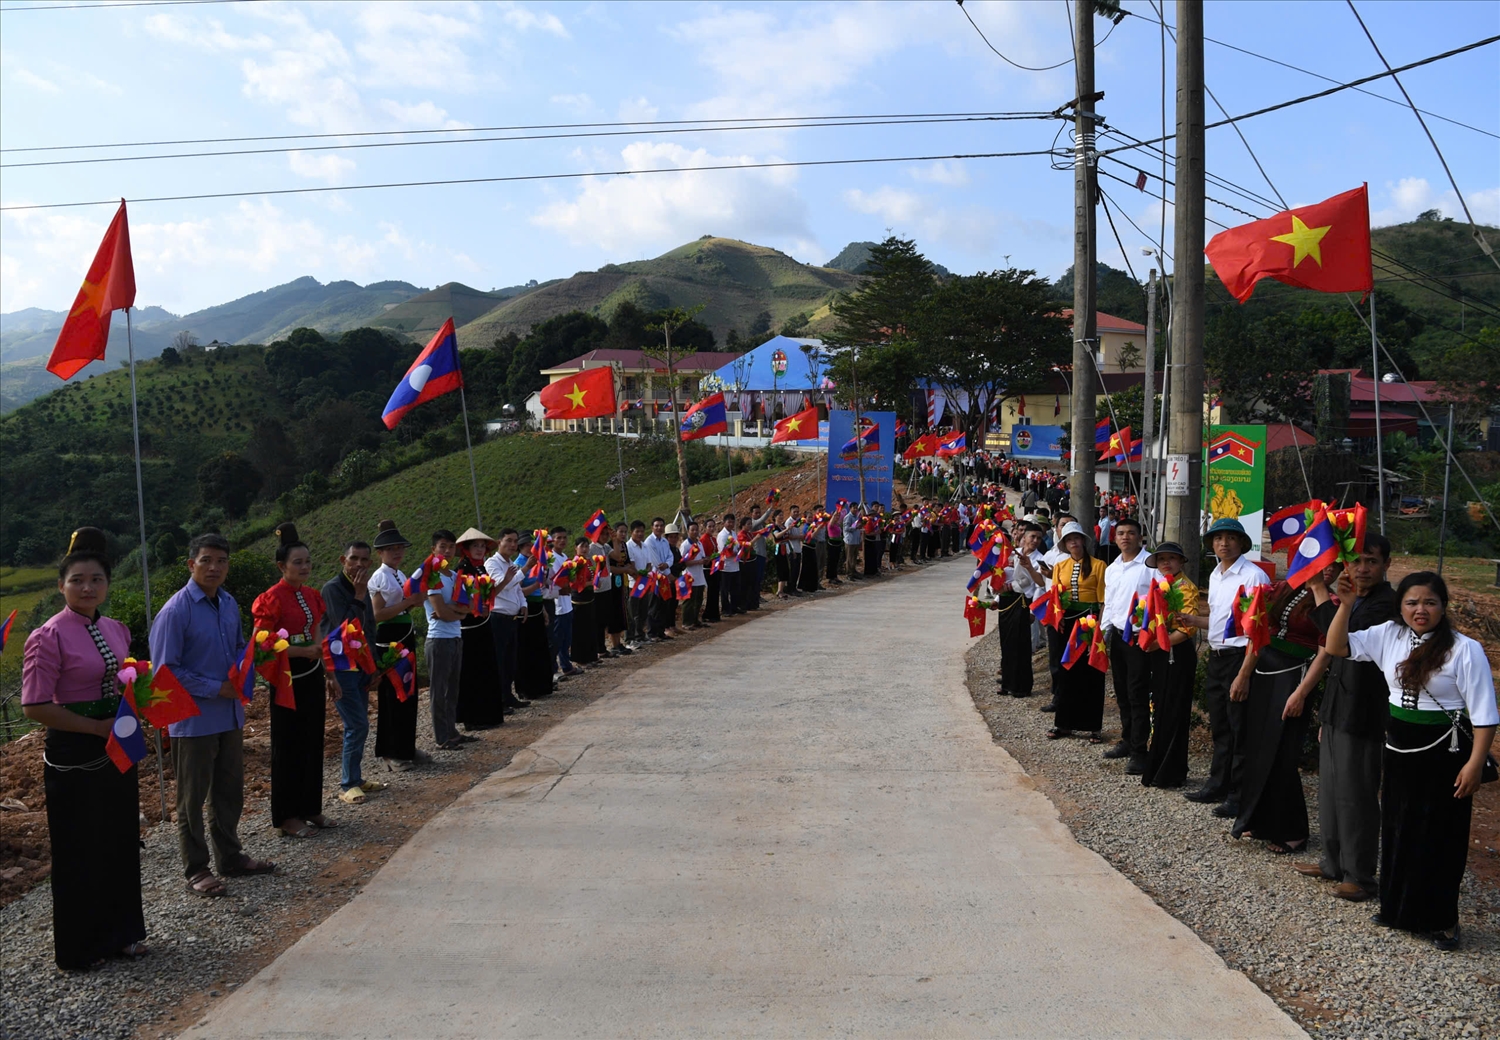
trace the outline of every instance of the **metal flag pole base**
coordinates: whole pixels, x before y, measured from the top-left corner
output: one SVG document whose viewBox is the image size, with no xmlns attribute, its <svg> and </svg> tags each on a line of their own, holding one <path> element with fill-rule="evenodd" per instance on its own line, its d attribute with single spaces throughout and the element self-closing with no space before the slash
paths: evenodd
<svg viewBox="0 0 1500 1040">
<path fill-rule="evenodd" d="M 468 459 L 471 472 L 471 480 L 476 510 L 476 526 L 482 531 L 483 524 L 474 458 L 465 396 L 463 388 L 460 384 L 460 398 L 465 430 Z"/>
<path fill-rule="evenodd" d="M 126 307 L 128 364 L 130 378 L 131 408 L 135 474 L 138 506 L 138 517 L 140 532 L 140 563 L 142 576 L 146 624 L 148 634 L 154 617 L 150 584 L 139 429 L 136 368 L 133 347 L 133 334 L 130 309 Z M 167 821 L 163 752 L 160 729 L 153 729 L 153 735 L 157 764 L 160 805 L 163 823 Z"/>
</svg>

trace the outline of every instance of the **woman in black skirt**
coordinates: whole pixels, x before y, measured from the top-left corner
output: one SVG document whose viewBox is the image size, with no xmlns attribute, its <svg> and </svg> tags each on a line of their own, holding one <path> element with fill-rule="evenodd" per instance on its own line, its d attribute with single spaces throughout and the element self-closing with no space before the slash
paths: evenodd
<svg viewBox="0 0 1500 1040">
<path fill-rule="evenodd" d="M 1066 641 L 1071 635 L 1078 620 L 1086 616 L 1098 617 L 1104 593 L 1104 568 L 1089 554 L 1089 539 L 1079 524 L 1073 522 L 1064 526 L 1060 533 L 1060 543 L 1068 555 L 1053 566 L 1053 582 L 1061 588 L 1061 598 L 1064 614 L 1060 632 L 1050 632 L 1049 639 Z M 1071 736 L 1074 731 L 1088 732 L 1092 743 L 1101 743 L 1104 701 L 1104 674 L 1083 660 L 1071 667 L 1061 669 L 1057 676 L 1058 686 L 1054 696 L 1056 707 L 1055 724 L 1045 735 L 1050 739 Z"/>
<path fill-rule="evenodd" d="M 591 572 L 587 583 L 580 588 L 576 584 L 570 598 L 573 612 L 570 658 L 575 665 L 592 665 L 598 662 L 598 630 L 595 618 L 596 594 Z M 581 537 L 575 541 L 575 557 L 590 559 L 592 544 L 589 539 Z"/>
<path fill-rule="evenodd" d="M 111 570 L 103 532 L 85 527 L 75 532 L 58 572 L 65 608 L 30 633 L 25 644 L 22 673 L 22 705 L 25 716 L 46 727 L 44 782 L 51 852 L 54 951 L 56 964 L 67 971 L 97 967 L 113 956 L 136 958 L 147 954 L 141 892 L 138 770 L 133 766 L 123 774 L 105 752 L 120 700 L 116 677 L 129 653 L 131 634 L 125 625 L 98 613 L 108 595 Z"/>
<path fill-rule="evenodd" d="M 416 654 L 416 636 L 411 610 L 424 602 L 426 595 L 419 589 L 409 596 L 405 590 L 407 575 L 401 570 L 409 543 L 390 520 L 381 520 L 372 546 L 382 563 L 370 578 L 368 587 L 377 624 L 375 643 L 379 654 L 398 644 Z M 377 732 L 374 752 L 377 758 L 386 762 L 418 763 L 430 761 L 430 756 L 416 748 L 416 735 L 419 716 L 417 691 L 404 699 L 389 676 L 382 676 L 378 688 Z"/>
<path fill-rule="evenodd" d="M 626 578 L 632 570 L 626 546 L 629 531 L 625 524 L 617 524 L 613 530 L 610 544 L 605 550 L 604 564 L 608 571 L 608 584 L 596 593 L 596 613 L 608 640 L 607 652 L 612 656 L 625 656 L 633 653 L 625 644 L 625 637 L 628 627 L 625 599 Z"/>
<path fill-rule="evenodd" d="M 1429 935 L 1440 950 L 1459 946 L 1458 896 L 1467 858 L 1472 797 L 1485 775 L 1485 764 L 1499 721 L 1493 675 L 1481 644 L 1455 631 L 1447 614 L 1448 590 L 1444 580 L 1432 571 L 1409 574 L 1396 589 L 1402 618 L 1353 633 L 1347 629 L 1356 595 L 1347 571 L 1339 579 L 1340 604 L 1327 632 L 1326 649 L 1330 655 L 1378 664 L 1391 691 L 1383 767 L 1381 863 L 1379 877 L 1381 907 L 1375 923 Z"/>
<path fill-rule="evenodd" d="M 521 699 L 533 700 L 550 696 L 554 691 L 554 654 L 551 646 L 548 621 L 543 605 L 542 584 L 546 579 L 544 570 L 541 577 L 524 579 L 522 586 L 526 599 L 526 616 L 519 628 L 517 651 L 516 695 Z M 523 555 L 519 560 L 524 572 L 529 570 L 534 561 Z M 544 555 L 543 566 L 548 566 Z"/>
<path fill-rule="evenodd" d="M 461 619 L 463 649 L 456 719 L 469 732 L 491 728 L 503 724 L 504 710 L 498 658 L 493 634 L 489 628 L 491 612 L 482 615 L 470 614 Z M 461 535 L 457 543 L 458 557 L 455 568 L 457 578 L 487 574 L 483 561 L 498 548 L 498 541 L 471 527 Z"/>
<path fill-rule="evenodd" d="M 1188 749 L 1197 661 L 1195 627 L 1169 620 L 1171 648 L 1163 652 L 1154 642 L 1148 647 L 1151 687 L 1151 730 L 1147 764 L 1141 780 L 1144 786 L 1175 788 L 1183 785 L 1188 773 Z M 1174 542 L 1162 542 L 1144 563 L 1182 591 L 1182 615 L 1198 614 L 1199 588 L 1181 572 L 1186 559 L 1181 546 Z"/>
<path fill-rule="evenodd" d="M 292 524 L 284 523 L 275 530 L 279 543 L 274 558 L 283 578 L 256 598 L 250 608 L 255 629 L 273 632 L 288 632 L 288 654 L 295 708 L 271 702 L 271 821 L 286 837 L 307 838 L 333 823 L 322 813 L 326 688 L 321 647 L 326 609 L 321 593 L 306 584 L 312 570 L 309 550 Z"/>
</svg>

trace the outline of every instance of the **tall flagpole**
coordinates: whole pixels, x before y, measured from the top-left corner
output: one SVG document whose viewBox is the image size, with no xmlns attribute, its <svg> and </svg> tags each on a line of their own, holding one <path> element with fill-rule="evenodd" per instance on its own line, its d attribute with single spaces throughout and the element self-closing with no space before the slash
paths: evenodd
<svg viewBox="0 0 1500 1040">
<path fill-rule="evenodd" d="M 476 510 L 476 525 L 482 530 L 483 524 L 474 458 L 464 391 L 462 384 L 460 384 L 460 396 L 464 422 L 468 457 L 471 474 L 471 482 Z"/>
<path fill-rule="evenodd" d="M 130 308 L 126 308 L 128 363 L 130 376 L 131 408 L 135 474 L 140 535 L 140 562 L 143 585 L 146 627 L 149 634 L 153 619 L 153 608 L 150 582 L 139 429 L 136 368 L 133 347 L 133 334 Z M 157 762 L 159 796 L 163 823 L 168 820 L 165 793 L 164 767 L 160 728 L 153 733 Z"/>
</svg>

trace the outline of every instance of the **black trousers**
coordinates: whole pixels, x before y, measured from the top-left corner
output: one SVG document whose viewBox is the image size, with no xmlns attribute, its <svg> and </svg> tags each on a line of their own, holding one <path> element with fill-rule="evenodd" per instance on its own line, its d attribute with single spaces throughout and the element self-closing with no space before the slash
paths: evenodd
<svg viewBox="0 0 1500 1040">
<path fill-rule="evenodd" d="M 739 570 L 732 571 L 722 571 L 717 575 L 720 581 L 721 607 L 723 616 L 732 616 L 740 611 L 740 594 L 742 578 Z"/>
<path fill-rule="evenodd" d="M 842 560 L 844 545 L 842 540 L 828 539 L 826 552 L 827 556 L 825 575 L 827 582 L 831 584 L 839 580 L 839 570 Z"/>
<path fill-rule="evenodd" d="M 499 668 L 499 690 L 502 701 L 508 702 L 515 697 L 514 688 L 517 674 L 519 622 L 516 615 L 509 616 L 496 613 L 492 616 L 490 624 Z"/>
<path fill-rule="evenodd" d="M 720 573 L 707 573 L 705 580 L 706 584 L 702 620 L 709 622 L 721 621 L 720 602 L 722 580 Z"/>
<path fill-rule="evenodd" d="M 1001 686 L 1003 691 L 1015 695 L 1031 695 L 1033 688 L 1031 626 L 1032 617 L 1025 597 L 1012 590 L 998 597 L 997 630 L 1001 648 Z"/>
<path fill-rule="evenodd" d="M 1151 729 L 1150 710 L 1151 686 L 1150 663 L 1146 652 L 1133 643 L 1127 644 L 1118 630 L 1110 634 L 1109 653 L 1115 693 L 1121 720 L 1121 741 L 1129 747 L 1131 757 L 1144 759 L 1147 754 Z"/>
<path fill-rule="evenodd" d="M 1207 786 L 1231 796 L 1237 796 L 1244 773 L 1245 751 L 1243 732 L 1245 725 L 1246 703 L 1230 701 L 1230 687 L 1242 665 L 1245 652 L 1243 647 L 1230 647 L 1220 651 L 1210 649 L 1206 672 L 1205 689 L 1213 747 L 1213 753 Z"/>
</svg>

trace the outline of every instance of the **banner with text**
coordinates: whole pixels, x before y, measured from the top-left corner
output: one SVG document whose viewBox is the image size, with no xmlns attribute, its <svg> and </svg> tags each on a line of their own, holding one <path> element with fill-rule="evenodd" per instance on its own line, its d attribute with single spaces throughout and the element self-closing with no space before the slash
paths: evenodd
<svg viewBox="0 0 1500 1040">
<path fill-rule="evenodd" d="M 1203 486 L 1205 527 L 1220 518 L 1238 519 L 1251 539 L 1252 549 L 1247 555 L 1253 560 L 1259 560 L 1265 517 L 1264 495 L 1267 438 L 1265 425 L 1210 426 L 1206 447 Z"/>
<path fill-rule="evenodd" d="M 892 487 L 894 472 L 894 451 L 896 414 L 892 412 L 861 412 L 857 431 L 853 411 L 833 410 L 829 412 L 826 508 L 831 511 L 839 498 L 858 503 L 861 499 L 861 468 L 863 472 L 863 500 L 867 505 L 879 501 L 889 510 L 892 503 Z"/>
<path fill-rule="evenodd" d="M 1029 425 L 1015 424 L 1010 427 L 1011 456 L 1017 458 L 1060 461 L 1063 451 L 1062 444 L 1066 435 L 1065 427 L 1058 425 Z"/>
</svg>

